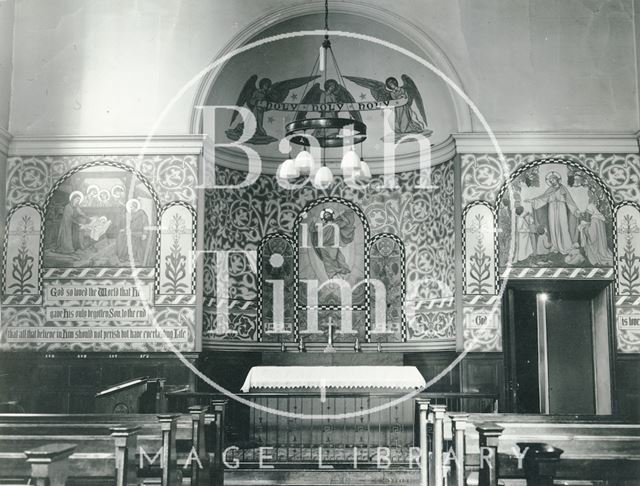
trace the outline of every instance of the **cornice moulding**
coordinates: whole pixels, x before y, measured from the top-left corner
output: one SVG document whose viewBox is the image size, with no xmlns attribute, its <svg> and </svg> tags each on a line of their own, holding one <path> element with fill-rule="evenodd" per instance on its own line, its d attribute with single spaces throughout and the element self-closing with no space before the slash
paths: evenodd
<svg viewBox="0 0 640 486">
<path fill-rule="evenodd" d="M 87 156 L 106 157 L 120 155 L 204 155 L 209 162 L 214 148 L 212 140 L 204 135 L 164 135 L 151 138 L 144 136 L 56 136 L 36 137 L 20 136 L 12 137 L 10 133 L 0 127 L 0 152 L 12 156 Z M 639 133 L 553 133 L 535 132 L 531 133 L 496 133 L 497 141 L 503 153 L 547 153 L 551 154 L 568 153 L 639 153 Z M 432 146 L 430 165 L 434 166 L 450 160 L 457 154 L 474 153 L 497 153 L 487 133 L 456 133 L 437 145 Z M 219 147 L 215 151 L 217 165 L 243 171 L 248 170 L 245 153 Z M 396 155 L 396 172 L 420 169 L 417 153 Z M 273 157 L 261 157 L 262 173 L 274 175 L 278 166 L 285 158 L 284 153 L 282 159 Z M 368 157 L 364 154 L 373 174 L 383 174 L 383 157 Z M 333 169 L 339 166 L 339 159 L 330 159 L 327 164 Z"/>
<path fill-rule="evenodd" d="M 150 138 L 143 136 L 84 136 L 14 137 L 9 146 L 9 156 L 101 156 L 105 157 L 119 155 L 184 155 L 191 154 L 198 155 L 202 153 L 204 135 L 163 135 Z"/>
<path fill-rule="evenodd" d="M 215 165 L 242 171 L 247 171 L 247 159 L 244 153 L 241 153 L 224 148 L 216 148 L 215 153 Z M 450 161 L 456 155 L 454 138 L 450 136 L 442 142 L 431 147 L 431 167 Z M 398 154 L 395 158 L 395 173 L 420 169 L 418 153 Z M 275 175 L 278 167 L 287 157 L 284 153 L 281 158 L 267 157 L 261 157 L 261 174 Z M 373 175 L 384 174 L 384 157 L 369 157 L 365 155 L 364 159 L 367 163 Z M 206 139 L 204 151 L 204 158 L 209 164 L 213 160 L 214 146 L 210 139 Z M 326 165 L 332 169 L 335 173 L 339 173 L 340 159 L 331 158 L 326 161 Z"/>
<path fill-rule="evenodd" d="M 597 133 L 569 133 L 547 132 L 524 132 L 520 133 L 494 133 L 502 153 L 622 153 L 626 154 L 639 152 L 638 141 L 638 133 L 625 132 Z M 474 132 L 454 134 L 457 154 L 472 153 L 479 154 L 490 153 L 496 153 L 496 149 L 487 133 Z"/>
</svg>

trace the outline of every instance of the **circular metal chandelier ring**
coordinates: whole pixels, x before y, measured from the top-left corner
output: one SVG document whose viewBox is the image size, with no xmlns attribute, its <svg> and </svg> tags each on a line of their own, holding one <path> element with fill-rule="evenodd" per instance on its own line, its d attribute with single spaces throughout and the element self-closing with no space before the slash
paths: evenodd
<svg viewBox="0 0 640 486">
<path fill-rule="evenodd" d="M 305 147 L 310 145 L 310 141 L 304 134 L 308 131 L 315 131 L 307 136 L 317 138 L 320 147 L 340 147 L 344 146 L 346 140 L 350 145 L 361 144 L 366 138 L 366 133 L 367 127 L 363 122 L 350 118 L 344 118 L 333 117 L 329 118 L 311 118 L 298 120 L 288 123 L 285 127 L 285 134 L 291 143 Z M 346 127 L 351 127 L 352 131 L 350 135 L 340 135 L 339 132 L 327 135 L 325 130 L 340 130 Z"/>
</svg>

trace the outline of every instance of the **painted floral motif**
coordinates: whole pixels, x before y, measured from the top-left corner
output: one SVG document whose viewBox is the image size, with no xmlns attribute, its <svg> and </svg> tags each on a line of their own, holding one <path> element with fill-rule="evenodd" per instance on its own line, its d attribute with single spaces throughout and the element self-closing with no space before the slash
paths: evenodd
<svg viewBox="0 0 640 486">
<path fill-rule="evenodd" d="M 40 270 L 39 272 L 42 220 L 42 215 L 36 207 L 31 205 L 24 205 L 13 210 L 8 221 L 5 245 L 3 274 L 4 280 L 4 293 L 8 295 L 34 295 L 39 293 L 40 289 Z"/>
<path fill-rule="evenodd" d="M 185 232 L 185 225 L 182 217 L 178 214 L 174 214 L 171 221 L 169 230 L 173 235 L 172 242 L 169 254 L 165 256 L 165 279 L 163 283 L 163 292 L 170 294 L 179 294 L 187 292 L 189 286 L 186 280 L 187 273 L 186 269 L 187 261 L 187 256 L 183 254 L 180 239 L 180 234 Z"/>
<path fill-rule="evenodd" d="M 490 280 L 492 264 L 492 258 L 487 253 L 484 242 L 483 229 L 486 223 L 482 214 L 475 214 L 475 226 L 469 229 L 469 233 L 476 236 L 476 242 L 473 248 L 473 252 L 469 257 L 468 263 L 469 267 L 467 287 L 467 293 L 474 294 L 481 294 L 489 292 L 493 287 Z"/>
<path fill-rule="evenodd" d="M 217 314 L 210 309 L 206 309 L 204 313 L 203 326 L 203 338 L 206 340 L 226 340 L 249 341 L 255 341 L 257 329 L 255 312 L 251 313 L 244 313 L 230 312 L 226 330 L 221 332 L 217 322 Z"/>
<path fill-rule="evenodd" d="M 34 231 L 33 224 L 30 216 L 24 215 L 21 219 L 19 230 L 21 233 L 21 237 L 17 255 L 12 258 L 12 272 L 13 282 L 7 286 L 10 294 L 23 294 L 34 293 L 36 290 L 35 284 L 31 283 L 34 273 L 34 266 L 35 258 L 30 253 L 27 236 Z"/>
<path fill-rule="evenodd" d="M 636 242 L 640 236 L 640 226 L 637 220 L 630 214 L 625 214 L 619 224 L 618 231 L 621 241 L 624 243 L 619 250 L 620 254 L 619 259 L 619 294 L 626 295 L 640 294 L 640 254 L 636 253 L 637 248 Z"/>
<path fill-rule="evenodd" d="M 441 312 L 425 313 L 417 313 L 414 319 L 408 321 L 408 341 L 446 339 L 454 339 L 456 334 L 455 325 L 455 312 L 446 311 Z"/>
</svg>

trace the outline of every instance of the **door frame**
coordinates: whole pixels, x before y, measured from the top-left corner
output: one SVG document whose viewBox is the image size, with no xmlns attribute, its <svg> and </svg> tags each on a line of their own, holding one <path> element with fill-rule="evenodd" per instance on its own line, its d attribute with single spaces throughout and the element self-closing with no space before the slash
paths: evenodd
<svg viewBox="0 0 640 486">
<path fill-rule="evenodd" d="M 575 291 L 577 287 L 593 293 L 592 302 L 599 295 L 603 296 L 606 309 L 608 358 L 607 362 L 608 366 L 609 386 L 607 392 L 599 391 L 598 376 L 598 365 L 595 353 L 597 344 L 602 342 L 596 339 L 595 313 L 592 306 L 592 326 L 594 354 L 593 366 L 594 372 L 595 414 L 617 414 L 617 405 L 615 399 L 616 320 L 615 311 L 615 284 L 613 280 L 583 280 L 579 281 L 567 279 L 544 280 L 540 279 L 514 279 L 507 281 L 502 303 L 502 322 L 504 365 L 504 381 L 503 385 L 504 411 L 510 413 L 517 413 L 517 397 L 515 339 L 515 332 L 514 327 L 515 319 L 513 290 L 527 290 L 540 293 L 561 291 L 570 289 Z M 599 394 L 609 395 L 609 403 L 603 403 Z M 544 397 L 541 392 L 540 401 Z M 542 372 L 539 362 L 539 372 Z M 541 409 L 540 413 L 546 413 Z"/>
</svg>

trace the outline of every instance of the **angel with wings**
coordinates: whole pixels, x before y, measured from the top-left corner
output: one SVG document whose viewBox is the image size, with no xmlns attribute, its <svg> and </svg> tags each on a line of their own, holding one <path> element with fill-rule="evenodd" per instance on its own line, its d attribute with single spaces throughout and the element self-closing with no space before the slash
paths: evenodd
<svg viewBox="0 0 640 486">
<path fill-rule="evenodd" d="M 355 99 L 348 90 L 335 79 L 327 79 L 324 84 L 324 91 L 319 83 L 315 83 L 304 96 L 301 101 L 301 105 L 325 104 L 338 103 L 356 103 Z M 314 134 L 319 138 L 337 137 L 339 134 L 339 129 L 322 129 L 322 134 Z M 335 111 L 320 112 L 321 117 L 328 117 L 337 118 L 339 113 Z M 358 110 L 350 111 L 351 118 L 361 122 L 362 118 Z M 299 120 L 307 117 L 307 111 L 298 111 L 295 119 Z"/>
<path fill-rule="evenodd" d="M 306 84 L 320 76 L 311 76 L 294 78 L 274 83 L 268 78 L 262 78 L 257 86 L 258 75 L 253 74 L 244 85 L 235 106 L 245 106 L 249 108 L 255 116 L 257 126 L 255 134 L 247 143 L 258 144 L 256 145 L 268 144 L 278 140 L 267 134 L 264 125 L 264 113 L 270 110 L 270 103 L 283 103 L 289 94 L 290 91 Z M 238 116 L 238 111 L 234 111 L 230 123 L 230 128 L 226 131 L 226 135 L 232 140 L 238 140 L 243 133 L 244 129 L 243 121 L 232 127 Z"/>
<path fill-rule="evenodd" d="M 400 106 L 395 106 L 395 125 L 393 128 L 397 136 L 398 135 L 413 133 L 431 134 L 427 127 L 427 118 L 422 98 L 415 83 L 407 74 L 403 74 L 401 78 L 404 84 L 401 87 L 396 77 L 389 77 L 383 82 L 372 79 L 352 76 L 344 76 L 344 78 L 358 85 L 369 89 L 371 94 L 376 101 L 380 102 L 403 99 L 407 99 L 406 103 Z"/>
</svg>

